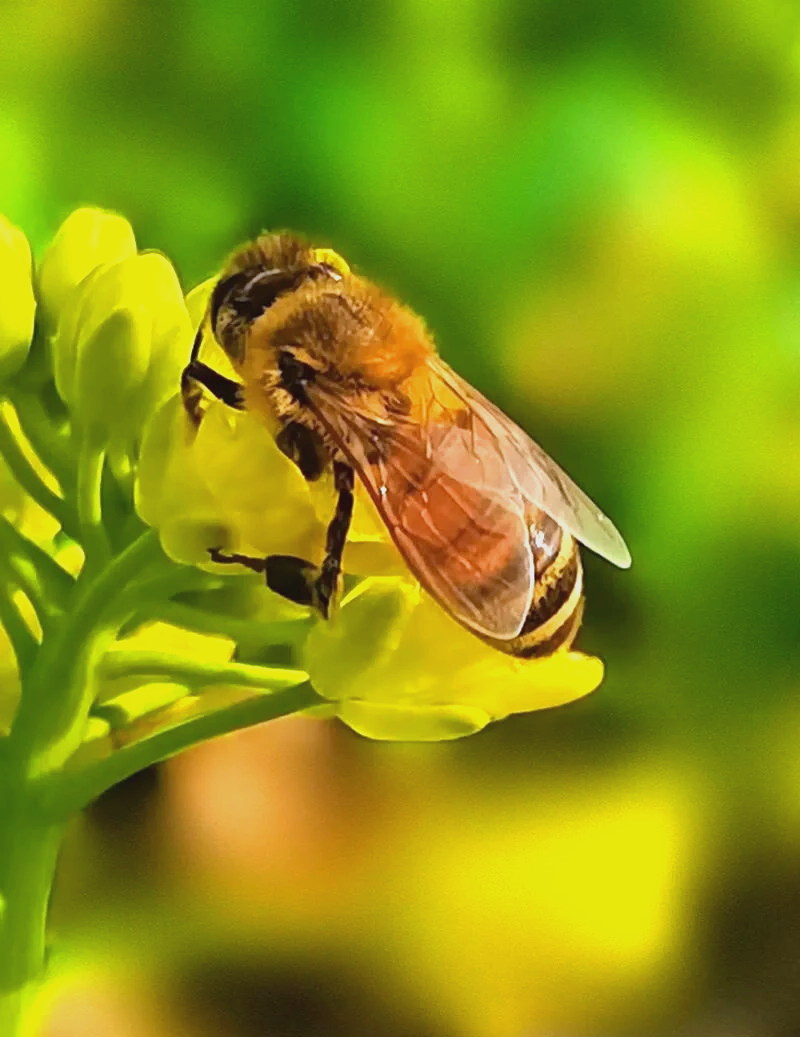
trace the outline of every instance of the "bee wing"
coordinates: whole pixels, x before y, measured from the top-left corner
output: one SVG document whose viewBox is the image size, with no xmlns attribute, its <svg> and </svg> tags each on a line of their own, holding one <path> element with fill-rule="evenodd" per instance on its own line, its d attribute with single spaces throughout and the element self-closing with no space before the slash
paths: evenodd
<svg viewBox="0 0 800 1037">
<path fill-rule="evenodd" d="M 349 459 L 371 497 L 400 553 L 422 586 L 457 620 L 481 635 L 505 641 L 519 634 L 529 610 L 535 576 L 527 526 L 519 495 L 502 496 L 493 485 L 482 486 L 476 468 L 489 461 L 492 469 L 503 463 L 491 436 L 479 444 L 477 457 L 463 431 L 438 422 L 429 425 L 408 421 L 384 426 L 337 405 L 333 396 L 317 393 L 313 403 L 316 412 Z M 456 460 L 469 467 L 460 472 Z M 487 435 L 479 428 L 477 437 Z M 460 436 L 460 447 L 453 446 Z"/>
<path fill-rule="evenodd" d="M 586 546 L 621 568 L 630 567 L 631 557 L 623 538 L 613 524 L 594 503 L 545 452 L 502 412 L 437 357 L 431 357 L 428 363 L 433 377 L 460 400 L 467 418 L 465 425 L 466 437 L 449 436 L 446 448 L 439 451 L 438 463 L 444 471 L 462 473 L 462 479 L 469 471 L 486 489 L 494 479 L 497 491 L 515 494 L 544 512 Z M 493 443 L 489 451 L 493 464 L 488 464 L 483 457 L 488 441 Z M 484 461 L 479 465 L 467 460 L 468 453 Z"/>
</svg>

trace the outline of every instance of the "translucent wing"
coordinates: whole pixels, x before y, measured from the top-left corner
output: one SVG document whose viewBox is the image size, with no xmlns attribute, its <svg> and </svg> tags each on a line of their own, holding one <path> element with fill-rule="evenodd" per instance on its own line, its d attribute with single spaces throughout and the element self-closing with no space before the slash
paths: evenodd
<svg viewBox="0 0 800 1037">
<path fill-rule="evenodd" d="M 582 543 L 621 568 L 630 567 L 631 557 L 623 538 L 613 524 L 590 499 L 548 455 L 502 412 L 437 357 L 431 357 L 428 365 L 436 410 L 437 384 L 441 384 L 446 394 L 457 398 L 464 410 L 463 435 L 448 435 L 437 453 L 437 463 L 441 470 L 456 474 L 471 485 L 479 484 L 484 490 L 515 495 L 543 511 Z"/>
<path fill-rule="evenodd" d="M 424 587 L 458 620 L 482 635 L 504 640 L 514 638 L 522 628 L 531 602 L 535 576 L 528 523 L 538 508 L 592 549 L 623 568 L 630 564 L 630 555 L 617 529 L 544 451 L 499 410 L 435 356 L 407 384 L 411 413 L 385 420 L 359 411 L 358 402 L 324 390 L 318 382 L 307 389 L 311 406 L 358 473 L 404 559 Z"/>
<path fill-rule="evenodd" d="M 398 549 L 423 587 L 455 618 L 479 634 L 504 641 L 519 634 L 530 606 L 535 576 L 527 524 L 519 495 L 504 496 L 482 486 L 476 470 L 477 457 L 470 452 L 468 441 L 461 429 L 454 432 L 463 438 L 460 450 L 454 450 L 450 426 L 442 423 L 446 416 L 441 412 L 434 424 L 407 420 L 386 426 L 341 406 L 333 395 L 309 391 L 315 412 L 348 457 L 370 495 Z M 494 465 L 503 464 L 491 435 L 475 447 L 486 464 L 494 450 Z M 459 458 L 472 468 L 462 473 L 454 463 Z M 443 468 L 439 458 L 443 455 L 449 464 Z M 482 428 L 476 436 L 487 437 Z"/>
</svg>

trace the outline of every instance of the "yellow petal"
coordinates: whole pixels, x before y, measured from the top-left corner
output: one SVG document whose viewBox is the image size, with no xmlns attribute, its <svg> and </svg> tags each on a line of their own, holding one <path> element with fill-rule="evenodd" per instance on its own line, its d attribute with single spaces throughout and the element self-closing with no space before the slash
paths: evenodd
<svg viewBox="0 0 800 1037">
<path fill-rule="evenodd" d="M 455 706 L 419 707 L 352 700 L 346 700 L 340 704 L 338 714 L 341 720 L 358 733 L 366 737 L 377 740 L 406 741 L 440 741 L 461 738 L 479 731 L 489 723 L 490 716 L 479 708 Z"/>
<path fill-rule="evenodd" d="M 374 578 L 365 581 L 345 598 L 338 613 L 327 623 L 319 623 L 310 633 L 304 650 L 304 665 L 317 691 L 326 698 L 371 698 L 379 692 L 387 671 L 395 662 L 403 633 L 418 600 L 418 589 L 406 581 L 394 578 Z"/>
<path fill-rule="evenodd" d="M 604 666 L 600 659 L 577 652 L 558 652 L 546 658 L 526 660 L 510 658 L 497 665 L 474 669 L 471 675 L 472 688 L 463 688 L 459 701 L 474 701 L 485 709 L 496 719 L 512 714 L 556 707 L 586 696 L 599 686 L 604 676 Z"/>
<path fill-rule="evenodd" d="M 193 331 L 197 330 L 206 319 L 208 303 L 211 293 L 219 278 L 218 274 L 195 286 L 186 297 L 186 306 Z M 206 321 L 204 328 L 203 340 L 200 352 L 200 358 L 215 370 L 227 377 L 237 379 L 237 375 L 224 351 L 214 338 L 212 331 Z"/>
<path fill-rule="evenodd" d="M 324 541 L 324 528 L 317 518 L 308 490 L 308 485 L 297 467 L 280 452 L 271 434 L 257 418 L 247 413 L 236 412 L 216 401 L 210 405 L 202 421 L 192 449 L 195 465 L 219 510 L 238 530 L 243 541 L 257 549 L 256 555 L 291 554 L 317 561 Z"/>
</svg>

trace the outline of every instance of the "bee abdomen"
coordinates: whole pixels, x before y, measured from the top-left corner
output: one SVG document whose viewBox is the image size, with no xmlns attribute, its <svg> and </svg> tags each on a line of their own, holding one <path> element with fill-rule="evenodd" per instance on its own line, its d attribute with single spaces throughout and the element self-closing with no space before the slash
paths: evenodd
<svg viewBox="0 0 800 1037">
<path fill-rule="evenodd" d="M 536 581 L 529 611 L 519 636 L 510 641 L 492 643 L 507 652 L 521 658 L 533 658 L 547 656 L 560 649 L 564 650 L 570 647 L 576 636 L 581 622 L 583 603 L 582 568 L 577 544 L 567 532 L 559 529 L 557 539 L 548 529 L 548 543 L 557 542 L 557 548 L 544 559 L 536 548 L 541 545 L 541 537 L 535 537 L 539 526 L 531 525 L 531 535 L 535 562 L 546 561 L 543 567 L 536 565 Z"/>
</svg>

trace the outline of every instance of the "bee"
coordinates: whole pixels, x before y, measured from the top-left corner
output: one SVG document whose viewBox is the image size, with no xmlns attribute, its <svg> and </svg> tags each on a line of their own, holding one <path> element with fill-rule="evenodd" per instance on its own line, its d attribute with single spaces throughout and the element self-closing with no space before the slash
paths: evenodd
<svg viewBox="0 0 800 1037">
<path fill-rule="evenodd" d="M 572 644 L 581 620 L 583 601 L 582 569 L 577 540 L 622 568 L 630 565 L 630 553 L 616 528 L 550 457 L 504 414 L 442 361 L 421 319 L 372 282 L 354 274 L 334 251 L 313 248 L 293 234 L 265 234 L 234 253 L 215 285 L 181 382 L 188 413 L 199 422 L 202 386 L 232 407 L 247 409 L 280 426 L 276 443 L 310 482 L 331 470 L 337 505 L 327 530 L 324 560 L 319 567 L 304 559 L 279 554 L 263 559 L 208 549 L 214 562 L 242 564 L 265 575 L 269 587 L 297 603 L 313 606 L 327 619 L 336 592 L 353 509 L 355 478 L 362 482 L 398 550 L 421 586 L 458 622 L 497 649 L 523 658 L 544 656 Z M 224 350 L 241 382 L 226 378 L 198 359 L 205 325 Z"/>
</svg>

